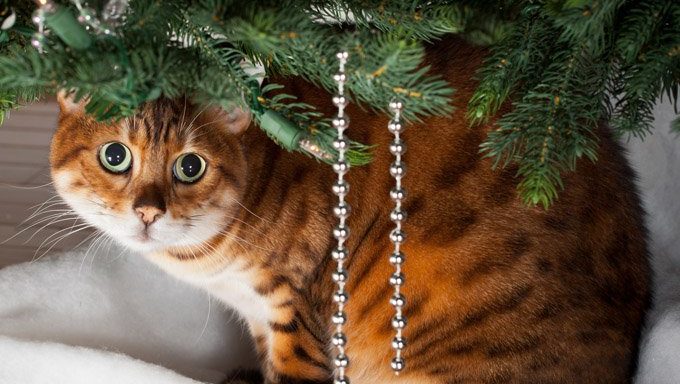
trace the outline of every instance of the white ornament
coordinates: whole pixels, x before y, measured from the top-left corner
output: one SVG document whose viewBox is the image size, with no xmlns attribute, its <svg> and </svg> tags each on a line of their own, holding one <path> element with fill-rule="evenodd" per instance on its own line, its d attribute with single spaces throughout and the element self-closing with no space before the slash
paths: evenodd
<svg viewBox="0 0 680 384">
<path fill-rule="evenodd" d="M 15 24 L 16 20 L 16 14 L 13 9 L 9 8 L 8 10 L 10 13 L 2 22 L 2 24 L 0 24 L 0 30 L 7 30 L 9 29 Z"/>
</svg>

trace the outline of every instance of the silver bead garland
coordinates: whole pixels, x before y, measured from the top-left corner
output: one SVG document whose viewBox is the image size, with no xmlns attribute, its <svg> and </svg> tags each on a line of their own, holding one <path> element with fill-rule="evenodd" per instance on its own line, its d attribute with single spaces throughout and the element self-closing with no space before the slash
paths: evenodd
<svg viewBox="0 0 680 384">
<path fill-rule="evenodd" d="M 78 17 L 78 21 L 85 26 L 86 30 L 90 31 L 90 30 L 97 34 L 111 35 L 114 34 L 114 27 L 119 25 L 127 8 L 128 4 L 128 0 L 111 0 L 107 1 L 102 12 L 104 22 L 100 21 L 97 16 L 97 12 L 81 0 L 72 0 L 72 2 L 76 7 L 79 13 Z"/>
<path fill-rule="evenodd" d="M 337 175 L 337 179 L 332 189 L 334 194 L 338 196 L 338 204 L 334 209 L 334 213 L 339 221 L 333 232 L 337 242 L 337 247 L 331 253 L 338 266 L 333 273 L 333 279 L 338 288 L 332 297 L 337 305 L 337 310 L 331 318 L 336 329 L 331 341 L 336 349 L 334 360 L 335 369 L 334 374 L 334 384 L 350 384 L 349 379 L 344 372 L 349 364 L 349 359 L 346 354 L 347 337 L 344 332 L 343 327 L 347 320 L 345 308 L 348 298 L 345 288 L 348 275 L 344 265 L 348 255 L 347 249 L 344 245 L 349 235 L 349 229 L 346 220 L 350 212 L 350 208 L 345 199 L 350 187 L 344 178 L 350 166 L 346 158 L 346 152 L 350 144 L 344 136 L 344 132 L 348 127 L 349 121 L 344 112 L 347 103 L 344 94 L 344 85 L 346 81 L 345 66 L 349 54 L 344 51 L 336 54 L 339 64 L 339 71 L 334 77 L 338 87 L 338 93 L 333 98 L 333 102 L 338 109 L 337 115 L 332 122 L 333 127 L 337 129 L 337 136 L 332 145 L 337 151 L 337 160 L 332 166 Z"/>
<path fill-rule="evenodd" d="M 390 197 L 395 201 L 395 207 L 390 215 L 391 220 L 395 223 L 395 227 L 390 234 L 390 239 L 395 247 L 390 257 L 390 262 L 396 270 L 390 278 L 390 283 L 395 289 L 390 301 L 395 310 L 395 314 L 392 320 L 392 325 L 395 330 L 395 336 L 392 341 L 392 347 L 395 351 L 395 356 L 391 362 L 391 368 L 397 376 L 405 367 L 405 362 L 402 356 L 402 351 L 406 344 L 406 340 L 403 336 L 403 330 L 406 325 L 406 319 L 402 312 L 405 304 L 405 298 L 401 290 L 404 279 L 402 267 L 405 257 L 400 248 L 405 239 L 405 234 L 402 228 L 402 222 L 406 217 L 406 213 L 402 208 L 402 201 L 405 197 L 405 191 L 402 185 L 402 179 L 407 171 L 401 156 L 406 152 L 406 146 L 399 134 L 404 130 L 401 120 L 402 103 L 396 99 L 389 103 L 389 109 L 394 114 L 388 125 L 388 130 L 394 135 L 394 139 L 389 148 L 395 159 L 390 168 L 390 173 L 395 180 L 395 186 L 390 193 Z"/>
<path fill-rule="evenodd" d="M 32 15 L 31 19 L 38 29 L 33 35 L 31 39 L 31 44 L 39 53 L 44 53 L 44 48 L 47 38 L 47 31 L 45 27 L 45 20 L 48 13 L 53 13 L 56 9 L 56 5 L 50 0 L 40 1 L 40 6 Z"/>
</svg>

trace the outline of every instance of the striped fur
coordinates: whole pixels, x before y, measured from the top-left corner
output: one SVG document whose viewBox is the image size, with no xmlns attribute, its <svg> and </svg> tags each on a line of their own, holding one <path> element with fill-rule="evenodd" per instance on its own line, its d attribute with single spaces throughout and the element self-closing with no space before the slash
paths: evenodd
<svg viewBox="0 0 680 384">
<path fill-rule="evenodd" d="M 491 160 L 480 158 L 478 147 L 491 127 L 470 129 L 464 119 L 465 105 L 475 85 L 472 77 L 485 52 L 450 38 L 429 48 L 428 62 L 457 89 L 454 116 L 429 118 L 424 123 L 411 126 L 404 135 L 410 149 L 404 158 L 410 170 L 404 181 L 408 193 L 405 252 L 407 339 L 405 372 L 397 378 L 389 370 L 391 336 L 388 276 L 393 272 L 387 261 L 390 229 L 388 192 L 392 181 L 387 171 L 390 160 L 385 118 L 352 106 L 348 110 L 353 122 L 350 137 L 376 146 L 374 162 L 349 172 L 351 216 L 348 323 L 350 366 L 348 373 L 354 383 L 473 383 L 628 383 L 635 368 L 637 342 L 649 296 L 649 272 L 642 213 L 631 174 L 619 147 L 605 128 L 598 132 L 602 149 L 597 163 L 579 161 L 577 171 L 565 175 L 565 190 L 551 210 L 524 207 L 516 193 L 515 169 L 492 170 Z M 331 272 L 335 265 L 330 259 L 332 218 L 331 169 L 300 154 L 284 152 L 258 129 L 236 130 L 220 112 L 198 108 L 183 100 L 163 100 L 146 105 L 135 118 L 111 125 L 95 123 L 80 112 L 64 109 L 52 148 L 53 175 L 60 194 L 82 211 L 97 209 L 97 215 L 83 214 L 104 229 L 111 223 L 134 228 L 137 219 L 129 213 L 138 196 L 153 196 L 146 204 L 163 204 L 168 228 L 200 226 L 206 238 L 199 243 L 178 246 L 164 243 L 182 238 L 182 232 L 160 233 L 158 243 L 146 250 L 147 257 L 177 277 L 204 288 L 242 313 L 254 338 L 267 384 L 332 383 L 330 356 Z M 131 174 L 111 176 L 96 163 L 96 148 L 109 140 L 124 140 L 136 154 Z M 173 182 L 170 169 L 173 159 L 188 147 L 206 157 L 209 169 L 202 180 L 189 186 Z M 288 91 L 332 114 L 329 95 L 303 82 L 283 80 Z M 202 220 L 206 215 L 220 218 L 206 225 Z M 87 199 L 98 202 L 100 209 L 86 204 Z M 106 225 L 96 215 L 107 216 Z"/>
</svg>

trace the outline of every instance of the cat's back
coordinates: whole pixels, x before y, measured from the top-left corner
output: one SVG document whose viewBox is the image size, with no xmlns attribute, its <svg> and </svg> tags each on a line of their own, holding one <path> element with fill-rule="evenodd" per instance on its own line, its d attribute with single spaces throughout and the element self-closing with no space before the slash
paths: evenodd
<svg viewBox="0 0 680 384">
<path fill-rule="evenodd" d="M 632 378 L 639 334 L 648 300 L 649 271 L 642 211 L 634 183 L 634 178 L 621 149 L 605 127 L 599 131 L 600 149 L 597 162 L 579 161 L 575 172 L 564 173 L 564 189 L 550 209 L 526 206 L 517 195 L 516 168 L 492 170 L 492 159 L 484 159 L 478 149 L 490 127 L 470 128 L 464 116 L 466 104 L 475 86 L 473 76 L 485 53 L 458 40 L 444 40 L 429 50 L 430 62 L 457 90 L 453 117 L 428 119 L 424 124 L 411 125 L 403 135 L 409 148 L 405 158 L 408 169 L 404 182 L 408 195 L 404 205 L 409 216 L 404 227 L 409 239 L 404 248 L 407 258 L 405 266 L 408 325 L 404 334 L 410 342 L 404 353 L 409 371 L 438 378 L 447 383 L 546 382 L 617 383 Z M 375 162 L 363 169 L 354 170 L 352 207 L 357 207 L 354 222 L 359 234 L 370 237 L 370 242 L 359 240 L 351 274 L 362 277 L 349 284 L 354 297 L 349 308 L 350 318 L 374 318 L 380 329 L 370 331 L 358 325 L 349 328 L 350 338 L 374 333 L 354 348 L 374 351 L 386 362 L 391 353 L 388 343 L 390 315 L 386 280 L 392 269 L 381 250 L 390 249 L 387 233 L 392 227 L 387 216 L 392 203 L 385 196 L 393 181 L 386 172 L 392 157 L 386 150 L 391 136 L 361 111 L 354 111 L 353 122 L 366 121 L 372 130 L 359 128 L 355 136 L 377 146 Z"/>
</svg>

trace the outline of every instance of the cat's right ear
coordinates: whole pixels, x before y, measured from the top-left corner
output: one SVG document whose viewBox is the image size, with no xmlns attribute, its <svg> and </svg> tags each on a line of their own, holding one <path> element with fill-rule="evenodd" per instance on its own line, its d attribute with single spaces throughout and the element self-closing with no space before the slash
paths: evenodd
<svg viewBox="0 0 680 384">
<path fill-rule="evenodd" d="M 229 133 L 239 136 L 243 134 L 252 122 L 252 112 L 247 108 L 243 108 L 239 106 L 235 106 L 227 110 L 217 106 L 213 112 L 220 116 Z"/>
<path fill-rule="evenodd" d="M 57 95 L 57 100 L 60 107 L 61 114 L 63 115 L 80 114 L 84 113 L 85 106 L 89 100 L 86 98 L 82 98 L 76 102 L 75 99 L 75 93 L 64 90 L 60 90 Z"/>
</svg>

